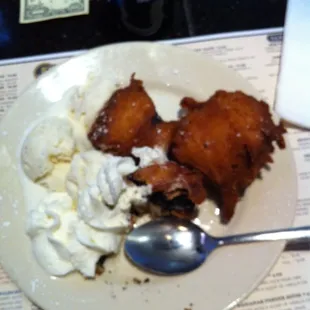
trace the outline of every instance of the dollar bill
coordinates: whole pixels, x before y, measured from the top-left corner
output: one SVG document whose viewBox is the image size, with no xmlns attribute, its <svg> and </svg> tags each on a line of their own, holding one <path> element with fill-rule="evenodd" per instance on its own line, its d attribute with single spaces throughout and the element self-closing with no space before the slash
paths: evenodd
<svg viewBox="0 0 310 310">
<path fill-rule="evenodd" d="M 89 0 L 20 0 L 20 23 L 31 23 L 44 21 L 52 19 L 62 18 L 74 16 L 79 15 L 84 15 L 89 13 Z"/>
</svg>

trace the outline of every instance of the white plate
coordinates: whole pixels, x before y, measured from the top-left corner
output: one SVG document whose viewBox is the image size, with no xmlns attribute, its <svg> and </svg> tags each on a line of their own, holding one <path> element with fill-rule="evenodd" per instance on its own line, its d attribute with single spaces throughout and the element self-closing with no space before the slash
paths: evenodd
<svg viewBox="0 0 310 310">
<path fill-rule="evenodd" d="M 149 276 L 135 269 L 120 255 L 116 260 L 110 261 L 108 269 L 112 269 L 112 274 L 107 273 L 93 281 L 86 281 L 78 274 L 60 279 L 53 279 L 42 270 L 36 262 L 31 252 L 30 242 L 25 232 L 26 201 L 21 182 L 21 178 L 18 170 L 20 146 L 25 132 L 31 123 L 38 119 L 38 113 L 44 116 L 57 107 L 68 103 L 71 98 L 70 94 L 87 81 L 87 77 L 90 73 L 95 81 L 108 80 L 114 83 L 128 83 L 130 75 L 135 71 L 137 77 L 144 81 L 147 89 L 155 101 L 160 114 L 167 119 L 176 117 L 179 99 L 185 96 L 194 96 L 197 100 L 207 99 L 216 89 L 233 90 L 240 90 L 258 97 L 259 95 L 247 81 L 206 56 L 199 55 L 194 52 L 175 47 L 144 43 L 133 43 L 108 46 L 93 50 L 54 69 L 43 76 L 24 93 L 1 124 L 0 175 L 0 193 L 2 197 L 0 212 L 0 249 L 1 263 L 12 278 L 27 295 L 32 300 L 44 309 L 75 310 L 115 309 L 156 310 L 160 309 L 181 310 L 193 303 L 193 310 L 221 310 L 230 308 L 247 295 L 266 275 L 283 249 L 283 242 L 227 247 L 216 251 L 201 268 L 189 274 L 175 277 L 150 277 L 151 282 L 139 285 L 133 283 L 133 277 L 144 279 Z M 263 171 L 263 180 L 257 180 L 248 190 L 237 211 L 236 215 L 227 227 L 222 228 L 214 222 L 209 231 L 216 234 L 227 234 L 287 227 L 293 222 L 296 200 L 296 175 L 291 150 L 285 151 L 277 151 L 270 171 Z M 206 224 L 211 224 L 212 215 L 206 205 L 200 217 L 201 221 Z M 127 290 L 122 290 L 127 280 Z"/>
</svg>

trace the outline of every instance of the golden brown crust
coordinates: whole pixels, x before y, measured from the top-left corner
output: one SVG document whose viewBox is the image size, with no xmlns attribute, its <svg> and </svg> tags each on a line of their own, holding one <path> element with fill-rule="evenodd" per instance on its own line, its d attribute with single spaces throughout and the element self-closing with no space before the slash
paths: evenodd
<svg viewBox="0 0 310 310">
<path fill-rule="evenodd" d="M 227 223 L 233 215 L 235 207 L 240 195 L 255 179 L 263 166 L 272 161 L 271 155 L 274 150 L 273 141 L 281 148 L 285 147 L 283 136 L 285 130 L 282 124 L 274 124 L 267 104 L 239 91 L 234 92 L 218 91 L 208 100 L 204 102 L 198 102 L 191 98 L 186 97 L 181 102 L 181 107 L 188 112 L 180 121 L 165 122 L 160 119 L 156 112 L 154 104 L 143 87 L 142 81 L 135 79 L 133 74 L 129 86 L 115 91 L 104 107 L 100 111 L 88 135 L 95 148 L 115 155 L 129 156 L 133 147 L 154 146 L 162 147 L 172 158 L 185 167 L 171 161 L 164 165 L 155 165 L 141 169 L 129 177 L 134 181 L 152 185 L 155 192 L 162 193 L 170 201 L 185 193 L 188 198 L 194 203 L 199 204 L 206 198 L 206 191 L 204 187 L 204 178 L 215 187 L 220 198 L 221 216 L 222 222 Z"/>
<path fill-rule="evenodd" d="M 285 143 L 283 137 L 285 130 L 281 124 L 277 126 L 273 122 L 267 104 L 241 92 L 233 92 L 217 91 L 208 101 L 200 103 L 190 98 L 184 98 L 181 103 L 182 107 L 188 110 L 187 115 L 181 119 L 178 131 L 173 141 L 172 153 L 177 161 L 201 171 L 218 189 L 221 200 L 221 217 L 223 222 L 227 223 L 231 218 L 240 194 L 257 176 L 262 167 L 272 161 L 270 154 L 274 151 L 273 140 L 277 143 L 280 148 L 285 148 Z"/>
<path fill-rule="evenodd" d="M 138 147 L 147 146 L 152 147 L 157 146 L 162 148 L 167 152 L 170 146 L 173 137 L 176 131 L 178 123 L 177 121 L 165 122 L 160 119 L 157 114 L 153 103 L 144 88 L 142 81 L 134 79 L 132 75 L 130 85 L 122 89 L 115 91 L 104 107 L 100 110 L 88 134 L 88 136 L 94 147 L 105 152 L 111 153 L 115 155 L 125 156 L 129 156 L 133 147 Z"/>
<path fill-rule="evenodd" d="M 132 75 L 130 85 L 122 89 L 116 90 L 104 107 L 100 111 L 88 134 L 88 136 L 94 147 L 105 152 L 109 152 L 113 154 L 123 156 L 130 155 L 131 150 L 134 145 L 136 137 L 140 129 L 152 120 L 156 115 L 155 107 L 151 99 L 146 92 L 141 81 L 136 79 Z"/>
<path fill-rule="evenodd" d="M 161 165 L 155 164 L 138 170 L 129 176 L 130 180 L 138 183 L 151 185 L 153 193 L 159 192 L 164 194 L 167 199 L 171 200 L 178 196 L 185 194 L 194 204 L 199 204 L 205 200 L 206 196 L 206 191 L 203 182 L 203 176 L 200 172 L 189 169 L 171 161 Z"/>
</svg>

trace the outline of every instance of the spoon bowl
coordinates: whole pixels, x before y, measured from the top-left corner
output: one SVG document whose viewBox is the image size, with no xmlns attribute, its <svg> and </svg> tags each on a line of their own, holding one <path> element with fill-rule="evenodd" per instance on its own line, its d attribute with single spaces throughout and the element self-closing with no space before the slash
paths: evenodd
<svg viewBox="0 0 310 310">
<path fill-rule="evenodd" d="M 173 217 L 164 217 L 149 222 L 134 229 L 127 237 L 125 241 L 125 252 L 130 261 L 137 266 L 147 271 L 158 274 L 167 275 L 176 275 L 189 272 L 199 267 L 214 250 L 221 246 L 256 242 L 286 240 L 302 241 L 310 239 L 310 227 L 291 228 L 238 235 L 221 237 L 214 237 L 204 232 L 201 228 L 190 221 Z"/>
<path fill-rule="evenodd" d="M 217 245 L 217 240 L 210 236 L 206 240 L 206 235 L 198 226 L 191 222 L 185 220 L 170 218 L 161 218 L 147 223 L 135 229 L 127 236 L 125 244 L 125 251 L 128 257 L 133 263 L 146 270 L 160 274 L 180 274 L 188 272 L 200 266 L 204 261 L 207 255 L 215 249 Z"/>
</svg>

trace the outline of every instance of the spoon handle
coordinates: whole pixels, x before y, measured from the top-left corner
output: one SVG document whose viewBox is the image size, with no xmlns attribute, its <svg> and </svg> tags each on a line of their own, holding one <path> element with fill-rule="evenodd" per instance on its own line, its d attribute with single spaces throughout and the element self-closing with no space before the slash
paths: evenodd
<svg viewBox="0 0 310 310">
<path fill-rule="evenodd" d="M 244 234 L 222 237 L 218 238 L 218 245 L 222 246 L 223 245 L 228 245 L 248 243 L 259 242 L 269 241 L 286 240 L 292 240 L 297 242 L 306 241 L 310 241 L 310 226 L 303 226 L 305 227 L 289 228 L 285 229 L 273 230 L 261 232 L 256 232 Z"/>
</svg>

